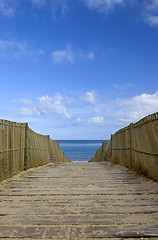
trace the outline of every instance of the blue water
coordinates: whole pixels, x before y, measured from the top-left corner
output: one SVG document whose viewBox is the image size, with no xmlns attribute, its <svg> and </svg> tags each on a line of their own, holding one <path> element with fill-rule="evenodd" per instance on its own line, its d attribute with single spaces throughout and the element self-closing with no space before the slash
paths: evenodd
<svg viewBox="0 0 158 240">
<path fill-rule="evenodd" d="M 65 156 L 66 156 L 72 161 L 88 161 L 93 157 L 97 150 L 101 147 L 102 143 L 102 141 L 106 141 L 104 140 L 58 140 L 60 149 L 64 150 Z"/>
</svg>

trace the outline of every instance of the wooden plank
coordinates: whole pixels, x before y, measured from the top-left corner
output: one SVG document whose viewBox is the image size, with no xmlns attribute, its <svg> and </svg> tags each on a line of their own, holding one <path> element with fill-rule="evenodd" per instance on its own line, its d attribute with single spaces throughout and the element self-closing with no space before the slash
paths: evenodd
<svg viewBox="0 0 158 240">
<path fill-rule="evenodd" d="M 141 226 L 129 225 L 125 225 L 123 229 L 117 225 L 109 226 L 77 226 L 75 227 L 71 225 L 69 226 L 56 226 L 58 225 L 46 227 L 47 226 L 16 226 L 18 227 L 12 226 L 0 226 L 0 238 L 12 237 L 17 238 L 34 238 L 34 239 L 42 237 L 54 239 L 54 238 L 59 239 L 65 237 L 65 238 L 69 237 L 70 239 L 77 238 L 83 239 L 84 238 L 99 238 L 97 239 L 108 237 L 112 238 L 119 237 L 133 238 L 150 237 L 158 237 L 158 234 L 157 229 L 158 225 L 154 224 L 153 225 Z"/>
<path fill-rule="evenodd" d="M 10 180 L 0 185 L 0 238 L 21 238 L 25 239 L 29 238 L 38 239 L 82 239 L 129 238 L 151 238 L 158 237 L 158 183 L 143 177 L 139 177 L 135 174 L 122 170 L 125 169 L 111 164 L 95 163 L 72 163 L 50 164 L 44 167 L 39 167 L 22 173 Z"/>
</svg>

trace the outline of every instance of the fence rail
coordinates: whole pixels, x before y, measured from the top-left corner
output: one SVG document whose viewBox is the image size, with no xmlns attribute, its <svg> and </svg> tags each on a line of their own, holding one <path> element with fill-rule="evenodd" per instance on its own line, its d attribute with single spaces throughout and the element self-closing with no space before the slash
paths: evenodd
<svg viewBox="0 0 158 240">
<path fill-rule="evenodd" d="M 64 156 L 64 152 L 59 149 L 59 144 L 55 141 L 51 140 L 49 135 L 42 135 L 35 132 L 29 128 L 27 123 L 21 123 L 13 122 L 6 120 L 0 119 L 0 181 L 10 177 L 25 169 L 26 170 L 31 167 L 35 167 L 49 163 L 53 158 L 53 162 L 67 162 L 71 160 Z"/>
</svg>

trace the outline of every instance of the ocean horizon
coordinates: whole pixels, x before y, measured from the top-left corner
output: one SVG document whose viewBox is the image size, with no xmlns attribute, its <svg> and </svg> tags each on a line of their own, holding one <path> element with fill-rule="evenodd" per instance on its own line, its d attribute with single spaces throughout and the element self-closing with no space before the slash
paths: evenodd
<svg viewBox="0 0 158 240">
<path fill-rule="evenodd" d="M 64 150 L 65 156 L 67 156 L 71 161 L 80 162 L 82 161 L 87 162 L 91 159 L 92 159 L 98 149 L 102 146 L 102 142 L 105 141 L 109 141 L 107 140 L 56 140 L 60 143 L 59 144 L 60 149 Z"/>
</svg>

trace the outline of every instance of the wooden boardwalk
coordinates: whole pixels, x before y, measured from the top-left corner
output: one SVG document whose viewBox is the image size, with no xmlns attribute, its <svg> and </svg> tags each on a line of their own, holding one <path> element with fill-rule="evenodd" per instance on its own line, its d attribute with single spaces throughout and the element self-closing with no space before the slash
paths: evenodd
<svg viewBox="0 0 158 240">
<path fill-rule="evenodd" d="M 144 239 L 149 238 L 158 239 L 158 183 L 124 170 L 123 168 L 107 163 L 86 163 L 64 163 L 56 165 L 50 164 L 46 166 L 32 169 L 21 173 L 17 176 L 0 184 L 0 239 L 72 239 L 106 239 L 129 238 Z"/>
</svg>

